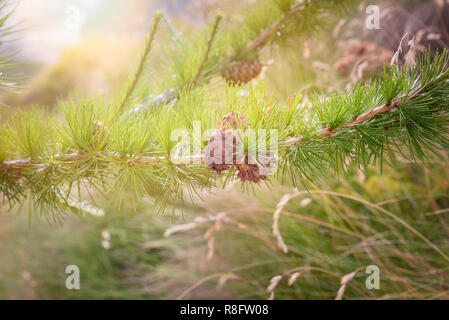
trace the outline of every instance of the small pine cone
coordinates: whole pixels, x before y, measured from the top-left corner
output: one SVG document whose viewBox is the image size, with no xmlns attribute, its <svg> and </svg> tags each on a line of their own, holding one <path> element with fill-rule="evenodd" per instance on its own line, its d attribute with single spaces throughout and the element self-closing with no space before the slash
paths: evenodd
<svg viewBox="0 0 449 320">
<path fill-rule="evenodd" d="M 267 179 L 267 175 L 261 174 L 259 166 L 256 164 L 239 164 L 241 165 L 237 165 L 238 173 L 237 175 L 239 179 L 240 177 L 241 182 L 245 182 L 248 181 L 256 183 L 258 183 L 263 180 Z"/>
<path fill-rule="evenodd" d="M 212 136 L 203 151 L 204 159 L 206 164 L 219 174 L 223 171 L 228 169 L 234 164 L 240 160 L 243 156 L 243 148 L 242 146 L 235 136 L 232 131 L 222 129 L 216 131 Z"/>
<path fill-rule="evenodd" d="M 237 176 L 243 182 L 248 181 L 257 183 L 261 181 L 266 179 L 268 175 L 273 174 L 276 168 L 277 161 L 277 157 L 273 154 L 269 152 L 264 153 L 266 154 L 257 154 L 257 161 L 253 159 L 250 164 L 248 159 L 252 158 L 249 154 L 245 159 L 244 164 L 237 165 L 238 172 Z"/>
<path fill-rule="evenodd" d="M 257 77 L 261 73 L 262 69 L 262 65 L 258 59 L 252 59 L 250 60 L 246 60 L 223 71 L 222 76 L 230 83 L 234 85 L 238 85 L 245 84 Z"/>
</svg>

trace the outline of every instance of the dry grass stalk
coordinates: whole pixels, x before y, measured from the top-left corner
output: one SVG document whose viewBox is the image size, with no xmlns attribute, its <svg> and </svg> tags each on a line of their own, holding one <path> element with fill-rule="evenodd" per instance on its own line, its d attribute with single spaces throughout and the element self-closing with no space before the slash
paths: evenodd
<svg viewBox="0 0 449 320">
<path fill-rule="evenodd" d="M 205 217 L 199 217 L 195 218 L 193 222 L 185 224 L 176 225 L 168 229 L 164 233 L 165 238 L 175 233 L 182 232 L 194 229 L 204 224 L 209 222 L 213 222 L 213 224 L 206 232 L 203 237 L 207 240 L 208 250 L 207 256 L 207 260 L 209 260 L 213 257 L 215 250 L 215 232 L 221 229 L 223 222 L 227 222 L 235 224 L 238 228 L 243 229 L 248 228 L 243 224 L 239 223 L 227 217 L 226 212 L 222 212 L 214 216 Z"/>
<path fill-rule="evenodd" d="M 176 225 L 168 229 L 164 232 L 164 237 L 168 237 L 173 234 L 176 233 L 185 231 L 190 230 L 195 228 L 198 224 L 194 222 L 191 223 L 178 225 Z"/>
<path fill-rule="evenodd" d="M 285 206 L 290 200 L 291 199 L 299 195 L 299 192 L 295 192 L 293 193 L 285 194 L 281 199 L 277 205 L 277 208 L 273 216 L 273 222 L 272 227 L 273 233 L 277 240 L 278 247 L 285 253 L 289 252 L 288 251 L 287 245 L 285 243 L 281 234 L 279 227 L 279 222 L 282 211 Z"/>
<path fill-rule="evenodd" d="M 164 233 L 164 236 L 167 237 L 175 233 L 182 232 L 190 230 L 195 229 L 209 222 L 213 222 L 213 224 L 205 233 L 203 237 L 207 240 L 208 252 L 206 257 L 208 261 L 213 257 L 215 250 L 215 232 L 220 230 L 224 222 L 230 223 L 234 225 L 238 228 L 242 230 L 248 230 L 248 226 L 233 219 L 228 217 L 226 212 L 221 212 L 214 216 L 204 217 L 199 217 L 195 218 L 193 222 L 185 224 L 176 225 L 167 229 Z"/>
<path fill-rule="evenodd" d="M 221 275 L 217 284 L 217 290 L 222 290 L 225 285 L 226 284 L 228 280 L 238 280 L 242 278 L 234 274 L 224 274 L 222 275 Z"/>
<path fill-rule="evenodd" d="M 227 277 L 229 279 L 240 279 L 240 277 L 234 274 L 230 273 L 220 273 L 216 274 L 213 274 L 202 279 L 197 282 L 182 292 L 176 299 L 177 300 L 181 300 L 183 299 L 194 290 L 199 287 L 204 283 L 212 279 L 217 278 Z"/>
<path fill-rule="evenodd" d="M 281 275 L 276 275 L 278 276 L 274 276 L 270 281 L 269 287 L 268 285 L 267 290 L 269 293 L 270 294 L 268 300 L 274 300 L 275 294 L 275 290 L 279 283 L 282 279 L 283 276 Z"/>
<path fill-rule="evenodd" d="M 164 236 L 167 237 L 175 233 L 186 231 L 197 228 L 198 227 L 206 223 L 210 222 L 214 222 L 219 219 L 221 220 L 225 220 L 227 221 L 224 216 L 221 216 L 226 213 L 219 213 L 219 214 L 215 216 L 203 217 L 195 217 L 194 222 L 185 224 L 176 225 L 167 229 L 164 233 Z"/>
<path fill-rule="evenodd" d="M 226 212 L 220 212 L 216 217 L 215 223 L 208 229 L 204 235 L 204 238 L 208 240 L 208 250 L 207 259 L 209 260 L 213 257 L 215 249 L 215 236 L 214 236 L 216 231 L 220 230 L 221 227 L 224 219 L 226 218 Z"/>
<path fill-rule="evenodd" d="M 291 286 L 294 284 L 301 274 L 301 272 L 296 272 L 294 273 L 290 276 L 290 277 L 288 281 L 288 285 Z"/>
<path fill-rule="evenodd" d="M 338 291 L 335 300 L 342 300 L 347 284 L 354 278 L 357 273 L 362 267 L 359 267 L 354 271 L 348 274 L 344 275 L 341 279 L 341 286 Z"/>
<path fill-rule="evenodd" d="M 400 56 L 403 50 L 404 44 L 403 44 L 406 38 L 411 37 L 411 40 L 407 41 L 410 48 L 406 55 L 406 60 L 410 61 L 414 60 L 415 50 L 415 37 L 409 33 L 408 32 L 403 35 L 403 36 L 400 41 L 398 48 L 394 54 L 391 60 L 390 65 L 391 66 L 400 64 Z"/>
</svg>

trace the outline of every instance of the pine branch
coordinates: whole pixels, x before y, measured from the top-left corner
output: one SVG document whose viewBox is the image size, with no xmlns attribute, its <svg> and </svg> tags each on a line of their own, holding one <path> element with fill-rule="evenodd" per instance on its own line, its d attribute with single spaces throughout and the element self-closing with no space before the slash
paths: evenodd
<svg viewBox="0 0 449 320">
<path fill-rule="evenodd" d="M 17 159 L 0 163 L 0 172 L 15 171 L 31 168 L 42 165 L 42 164 L 39 160 L 35 160 L 28 158 L 20 158 L 22 159 Z M 115 155 L 124 161 L 126 161 L 128 166 L 132 167 L 136 164 L 147 166 L 156 166 L 169 163 L 167 159 L 158 157 L 144 156 L 133 157 L 127 156 Z M 82 162 L 88 160 L 93 156 L 81 153 L 73 153 L 69 154 L 56 154 L 53 160 L 68 163 Z M 179 157 L 175 159 L 176 161 L 175 166 L 181 167 L 185 167 L 185 164 L 197 161 L 203 162 L 203 156 L 192 156 L 190 157 Z M 111 154 L 105 153 L 101 154 L 100 153 L 93 155 L 97 158 L 114 156 Z"/>
<path fill-rule="evenodd" d="M 264 30 L 241 51 L 236 54 L 229 59 L 229 62 L 237 61 L 243 57 L 261 48 L 266 45 L 271 38 L 279 31 L 280 27 L 287 19 L 304 10 L 312 3 L 309 1 L 303 1 L 292 6 L 289 11 L 285 13 L 283 17 L 275 22 L 270 26 Z"/>
<path fill-rule="evenodd" d="M 294 182 L 301 184 L 333 169 L 339 174 L 352 162 L 364 169 L 378 160 L 382 162 L 391 152 L 410 153 L 412 160 L 426 159 L 429 153 L 449 146 L 448 134 L 449 114 L 449 59 L 445 53 L 432 59 L 427 55 L 415 66 L 394 67 L 386 73 L 380 81 L 357 86 L 345 94 L 328 97 L 315 97 L 310 105 L 304 105 L 298 97 L 285 105 L 275 105 L 267 100 L 263 88 L 252 88 L 246 97 L 241 97 L 236 90 L 228 105 L 208 103 L 207 110 L 195 100 L 185 100 L 184 111 L 180 109 L 178 113 L 160 113 L 122 119 L 108 118 L 90 104 L 76 103 L 67 107 L 66 114 L 67 123 L 51 131 L 46 120 L 41 120 L 34 114 L 14 120 L 14 125 L 5 127 L 0 136 L 0 191 L 10 203 L 20 202 L 26 194 L 31 193 L 36 201 L 51 204 L 58 199 L 68 199 L 73 184 L 85 183 L 106 192 L 131 189 L 138 195 L 162 196 L 165 205 L 170 197 L 182 202 L 185 191 L 192 194 L 215 184 L 223 176 L 230 180 L 237 175 L 242 181 L 259 182 L 270 177 L 260 171 L 267 163 L 250 164 L 246 162 L 252 151 L 240 136 L 249 130 L 277 130 L 277 137 L 279 170 L 277 175 L 290 174 Z M 200 152 L 188 155 L 178 154 L 175 148 L 177 142 L 171 139 L 175 128 L 191 128 L 191 117 L 195 117 L 197 110 L 202 112 L 198 119 L 207 128 L 206 123 L 213 124 L 216 129 L 212 139 L 202 142 Z M 220 167 L 211 163 L 207 150 L 216 141 L 222 146 L 217 134 L 229 128 L 233 145 L 241 141 L 245 161 L 239 164 L 232 155 L 230 163 Z M 195 139 L 189 139 L 188 150 L 194 150 Z M 27 155 L 15 160 L 5 159 L 16 155 Z M 107 127 L 94 119 L 106 119 Z"/>
<path fill-rule="evenodd" d="M 302 13 L 304 17 L 308 14 L 306 10 L 314 4 L 318 7 L 320 6 L 322 1 L 316 1 L 307 0 L 291 5 L 285 13 L 280 18 L 264 29 L 261 29 L 259 34 L 255 38 L 248 42 L 244 48 L 231 56 L 222 58 L 212 69 L 207 72 L 204 76 L 208 77 L 221 72 L 238 61 L 249 55 L 253 55 L 262 49 L 276 36 L 283 25 L 294 24 L 294 21 L 289 21 L 295 18 L 298 20 L 303 20 Z M 131 112 L 143 112 L 150 106 L 157 107 L 169 103 L 184 91 L 177 88 L 170 88 L 157 96 L 153 99 L 147 99 L 143 101 L 143 103 L 135 107 Z M 201 72 L 198 72 L 189 88 L 193 89 L 201 76 Z M 314 21 L 309 28 L 315 28 L 314 23 L 319 25 L 320 21 Z M 347 2 L 352 2 L 350 1 L 340 1 L 339 5 L 343 6 Z M 199 71 L 203 69 L 206 59 L 204 59 Z M 208 46 L 207 55 L 209 54 L 211 47 L 211 42 Z M 234 31 L 238 33 L 239 29 Z M 330 3 L 335 1 L 329 1 Z"/>
<path fill-rule="evenodd" d="M 447 71 L 431 82 L 427 83 L 425 87 L 417 87 L 414 91 L 399 98 L 391 102 L 387 102 L 381 106 L 368 111 L 358 116 L 353 120 L 337 128 L 324 127 L 318 135 L 317 138 L 322 138 L 329 137 L 333 135 L 338 134 L 340 130 L 347 129 L 357 129 L 357 127 L 365 122 L 370 120 L 379 115 L 383 114 L 388 113 L 397 108 L 405 101 L 410 101 L 418 98 L 425 93 L 426 87 L 436 85 L 448 79 L 449 77 L 449 72 Z M 296 136 L 286 142 L 295 145 L 302 142 L 302 137 Z"/>
<path fill-rule="evenodd" d="M 223 17 L 221 13 L 217 13 L 211 35 L 209 41 L 208 39 L 207 47 L 205 55 L 197 72 L 190 85 L 192 89 L 197 83 L 200 77 L 206 63 L 207 63 L 212 45 L 213 42 L 217 34 L 219 24 Z"/>
<path fill-rule="evenodd" d="M 138 67 L 132 82 L 128 89 L 124 98 L 118 110 L 121 114 L 123 112 L 126 105 L 129 99 L 134 91 L 137 84 L 143 72 L 146 61 L 152 47 L 152 44 L 154 40 L 156 32 L 157 32 L 158 26 L 163 16 L 161 12 L 156 12 L 153 19 L 153 23 L 150 35 L 147 42 L 143 53 Z"/>
</svg>

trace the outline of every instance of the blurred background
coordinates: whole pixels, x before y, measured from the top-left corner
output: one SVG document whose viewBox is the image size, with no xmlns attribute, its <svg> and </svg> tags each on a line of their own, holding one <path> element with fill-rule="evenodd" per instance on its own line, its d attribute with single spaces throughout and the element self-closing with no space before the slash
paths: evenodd
<svg viewBox="0 0 449 320">
<path fill-rule="evenodd" d="M 194 9 L 190 1 L 166 1 L 160 0 L 150 1 L 140 0 L 122 1 L 118 0 L 70 1 L 44 0 L 40 1 L 24 0 L 19 2 L 11 23 L 26 19 L 22 25 L 25 29 L 16 40 L 6 44 L 4 50 L 12 52 L 19 50 L 16 60 L 25 61 L 16 71 L 29 78 L 29 89 L 25 95 L 5 97 L 8 105 L 27 105 L 36 104 L 52 106 L 58 98 L 65 96 L 72 90 L 93 94 L 97 93 L 102 94 L 115 90 L 129 71 L 129 66 L 134 64 L 143 40 L 149 29 L 154 12 L 159 9 L 179 22 L 193 27 L 203 24 L 205 16 L 199 11 Z"/>
<path fill-rule="evenodd" d="M 447 261 L 419 238 L 413 230 L 418 231 L 444 251 L 449 253 L 449 170 L 447 149 L 431 159 L 431 167 L 409 162 L 399 157 L 390 160 L 392 166 L 372 166 L 365 174 L 355 169 L 341 177 L 332 176 L 311 186 L 310 191 L 293 196 L 282 208 L 279 229 L 290 251 L 281 251 L 273 234 L 273 214 L 294 190 L 291 184 L 274 181 L 271 186 L 262 185 L 247 193 L 236 182 L 225 190 L 216 189 L 181 212 L 157 216 L 151 199 L 143 199 L 134 210 L 125 206 L 119 210 L 104 198 L 95 203 L 106 211 L 102 217 L 68 215 L 59 225 L 32 214 L 28 204 L 15 208 L 0 207 L 0 299 L 171 299 L 178 298 L 213 299 L 334 299 L 340 287 L 341 277 L 359 270 L 346 289 L 345 299 L 449 299 L 449 266 Z M 26 88 L 20 93 L 1 92 L 0 99 L 10 107 L 0 109 L 1 122 L 6 121 L 15 109 L 37 108 L 58 113 L 58 103 L 74 92 L 84 97 L 109 96 L 122 87 L 136 64 L 154 12 L 162 9 L 176 29 L 187 35 L 200 30 L 217 7 L 223 10 L 231 23 L 243 18 L 245 5 L 255 1 L 213 0 L 79 0 L 22 0 L 13 19 L 27 19 L 18 39 L 5 45 L 5 50 L 13 52 L 20 49 L 16 59 L 24 62 L 14 70 L 26 76 Z M 383 63 L 388 63 L 405 31 L 421 32 L 422 47 L 446 48 L 447 1 L 378 1 L 382 9 L 382 30 L 375 33 L 363 29 L 367 2 L 361 1 L 360 7 L 344 19 L 331 19 L 327 31 L 307 41 L 293 42 L 286 48 L 265 49 L 260 55 L 265 69 L 259 78 L 278 101 L 302 92 L 306 100 L 310 93 L 341 92 L 355 83 L 377 74 Z M 382 285 L 378 291 L 365 288 L 364 266 L 379 265 Z M 78 265 L 81 271 L 81 290 L 66 290 L 66 265 Z M 171 37 L 168 29 L 158 39 L 151 57 L 153 66 L 164 57 L 161 43 Z M 346 50 L 355 46 L 363 49 L 356 59 Z M 437 25 L 432 22 L 436 12 L 443 18 Z M 360 71 L 360 61 L 367 61 L 367 67 Z M 280 282 L 267 290 L 273 279 Z"/>
</svg>

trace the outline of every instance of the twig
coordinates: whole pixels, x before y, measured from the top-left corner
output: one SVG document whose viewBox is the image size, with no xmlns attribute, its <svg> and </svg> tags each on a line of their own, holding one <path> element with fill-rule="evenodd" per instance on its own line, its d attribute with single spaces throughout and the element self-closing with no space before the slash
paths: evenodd
<svg viewBox="0 0 449 320">
<path fill-rule="evenodd" d="M 20 159 L 5 161 L 0 164 L 0 171 L 19 170 L 36 165 L 41 165 L 42 163 L 30 158 L 22 158 Z M 118 155 L 114 155 L 128 162 L 128 164 L 131 168 L 135 164 L 152 166 L 169 162 L 166 158 L 161 158 L 148 156 L 136 157 L 127 156 L 125 157 Z M 56 154 L 53 160 L 69 163 L 70 162 L 88 160 L 87 154 L 77 153 L 72 153 L 70 154 Z M 198 155 L 194 156 L 191 156 L 175 158 L 174 161 L 169 161 L 179 167 L 184 167 L 190 163 L 202 163 L 203 159 L 202 155 Z M 93 157 L 101 158 L 102 157 L 111 156 L 111 154 L 104 154 L 97 153 Z M 88 156 L 92 157 L 92 155 L 88 155 Z"/>
<path fill-rule="evenodd" d="M 207 63 L 212 45 L 217 33 L 219 24 L 223 17 L 221 13 L 218 13 L 216 16 L 215 21 L 211 35 L 209 40 L 208 41 L 207 47 L 205 55 L 197 72 L 197 73 L 194 78 L 190 84 L 190 87 L 194 87 L 197 83 L 206 63 Z"/>
<path fill-rule="evenodd" d="M 419 87 L 410 93 L 399 98 L 391 102 L 388 102 L 381 106 L 374 109 L 368 111 L 358 116 L 353 120 L 337 128 L 330 128 L 326 127 L 322 128 L 317 137 L 318 139 L 332 136 L 337 133 L 344 129 L 357 128 L 361 124 L 371 119 L 380 114 L 384 114 L 389 112 L 393 110 L 394 108 L 398 108 L 403 101 L 405 101 L 417 98 L 422 95 L 425 91 L 425 87 Z M 287 140 L 287 144 L 294 146 L 304 141 L 302 138 L 303 137 L 295 136 Z M 431 83 L 434 85 L 446 80 L 449 78 L 449 72 L 445 72 L 444 74 Z"/>
<path fill-rule="evenodd" d="M 354 278 L 358 271 L 365 267 L 362 267 L 364 266 L 358 268 L 352 272 L 341 277 L 341 282 L 340 280 L 341 286 L 338 291 L 335 300 L 342 300 L 344 293 L 349 282 Z"/>
<path fill-rule="evenodd" d="M 273 215 L 273 220 L 272 229 L 273 233 L 277 240 L 278 247 L 285 253 L 288 253 L 288 248 L 284 241 L 281 233 L 279 227 L 279 222 L 282 211 L 286 204 L 293 198 L 299 195 L 300 195 L 300 193 L 296 191 L 297 192 L 285 194 L 281 199 L 277 205 L 276 210 Z"/>
<path fill-rule="evenodd" d="M 205 283 L 210 280 L 216 278 L 226 277 L 232 279 L 240 279 L 238 276 L 232 273 L 217 273 L 212 275 L 211 275 L 204 278 L 200 280 L 185 290 L 177 297 L 176 296 L 176 300 L 181 300 L 190 293 L 194 290 L 199 287 L 204 283 Z"/>
<path fill-rule="evenodd" d="M 167 90 L 153 99 L 152 100 L 148 99 L 145 99 L 142 104 L 141 104 L 137 106 L 133 109 L 132 108 L 131 113 L 138 113 L 143 111 L 147 109 L 149 105 L 152 105 L 156 107 L 162 104 L 163 104 L 167 103 L 171 101 L 175 98 L 176 90 L 172 88 Z"/>
<path fill-rule="evenodd" d="M 162 12 L 157 12 L 154 17 L 153 22 L 152 29 L 144 50 L 143 54 L 140 61 L 138 68 L 134 77 L 133 81 L 128 89 L 124 99 L 121 104 L 119 108 L 119 112 L 123 112 L 125 106 L 133 92 L 141 76 L 148 56 L 152 46 L 159 23 L 162 17 Z"/>
<path fill-rule="evenodd" d="M 241 51 L 235 55 L 230 58 L 230 61 L 234 61 L 240 59 L 248 53 L 261 47 L 265 45 L 273 34 L 277 32 L 283 21 L 288 17 L 292 16 L 302 10 L 306 9 L 310 4 L 309 0 L 304 2 L 305 3 L 300 3 L 293 5 L 290 9 L 285 15 L 284 17 L 274 23 L 269 27 L 263 31 L 253 40 Z"/>
<path fill-rule="evenodd" d="M 309 0 L 304 3 L 300 3 L 293 5 L 287 13 L 280 19 L 264 30 L 254 39 L 240 52 L 226 59 L 221 63 L 217 64 L 222 66 L 226 66 L 240 59 L 249 52 L 259 49 L 265 45 L 273 34 L 277 31 L 284 20 L 288 17 L 292 16 L 302 10 L 306 9 L 310 4 Z M 173 100 L 176 96 L 177 88 L 172 88 L 167 90 L 153 99 L 146 99 L 144 102 L 133 109 L 132 112 L 139 112 L 143 111 L 147 109 L 149 105 L 158 106 L 169 102 Z M 197 74 L 199 79 L 200 74 L 202 70 Z M 191 82 L 196 84 L 197 80 Z M 217 69 L 220 70 L 224 68 L 222 67 Z M 203 59 L 203 65 L 205 62 Z M 202 65 L 201 69 L 204 67 Z"/>
<path fill-rule="evenodd" d="M 388 113 L 395 108 L 398 108 L 401 102 L 417 98 L 425 92 L 426 87 L 419 87 L 410 93 L 402 97 L 397 99 L 392 102 L 388 102 L 381 106 L 371 110 L 357 117 L 353 120 L 344 125 L 337 128 L 330 128 L 326 127 L 321 129 L 320 133 L 318 134 L 317 139 L 329 137 L 339 132 L 344 129 L 351 129 L 356 128 L 361 124 L 371 119 L 380 114 Z M 16 170 L 34 165 L 39 163 L 35 160 L 29 158 L 25 159 L 21 158 L 0 163 L 0 171 Z M 129 165 L 131 166 L 135 164 L 135 163 L 143 165 L 156 165 L 162 163 L 166 163 L 168 160 L 164 158 L 150 157 L 145 157 L 135 158 L 128 156 Z M 190 163 L 204 163 L 203 155 L 195 155 L 193 156 L 176 158 L 172 163 L 181 168 Z M 67 162 L 84 160 L 86 155 L 78 153 L 74 153 L 72 154 L 68 154 L 56 155 L 55 160 L 67 161 Z M 287 144 L 294 146 L 304 141 L 303 137 L 295 136 L 287 140 Z M 446 80 L 449 78 L 449 71 L 448 70 L 430 84 L 434 85 Z M 110 154 L 96 154 L 95 156 L 99 158 L 106 156 L 110 156 Z"/>
</svg>

